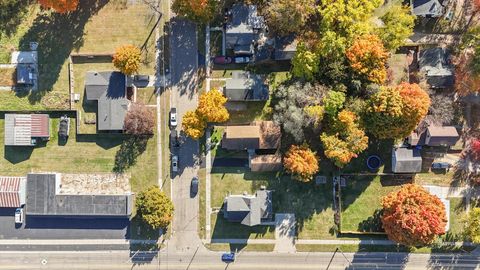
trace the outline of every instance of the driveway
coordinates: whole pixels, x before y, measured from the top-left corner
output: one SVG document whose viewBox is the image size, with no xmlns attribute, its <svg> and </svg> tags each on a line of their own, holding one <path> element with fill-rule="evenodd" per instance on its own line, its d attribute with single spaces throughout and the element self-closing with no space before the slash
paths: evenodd
<svg viewBox="0 0 480 270">
<path fill-rule="evenodd" d="M 179 161 L 179 171 L 172 175 L 172 197 L 175 208 L 175 213 L 173 223 L 173 235 L 170 241 L 169 247 L 181 251 L 193 250 L 202 245 L 197 233 L 199 205 L 198 196 L 194 198 L 190 198 L 190 183 L 192 178 L 197 175 L 199 166 L 199 145 L 197 141 L 187 138 L 177 150 Z M 198 88 L 197 77 L 198 61 L 196 29 L 196 25 L 188 21 L 175 18 L 172 19 L 170 40 L 171 64 L 172 95 L 171 106 L 177 108 L 177 111 L 179 123 L 177 129 L 179 133 L 181 129 L 181 120 L 186 111 L 195 109 L 198 102 Z"/>
</svg>

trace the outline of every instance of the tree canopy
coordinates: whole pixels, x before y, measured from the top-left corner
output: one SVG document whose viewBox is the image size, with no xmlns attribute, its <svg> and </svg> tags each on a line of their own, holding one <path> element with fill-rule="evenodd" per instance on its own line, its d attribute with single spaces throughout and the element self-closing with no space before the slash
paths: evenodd
<svg viewBox="0 0 480 270">
<path fill-rule="evenodd" d="M 466 237 L 472 242 L 475 243 L 480 243 L 480 207 L 475 207 L 471 209 L 468 215 L 466 224 L 464 232 Z"/>
<path fill-rule="evenodd" d="M 141 52 L 139 48 L 133 45 L 124 45 L 117 48 L 113 57 L 113 65 L 117 68 L 123 73 L 127 75 L 131 75 L 137 72 L 140 66 L 141 56 Z"/>
<path fill-rule="evenodd" d="M 150 135 L 154 133 L 155 117 L 154 112 L 143 104 L 133 103 L 130 107 L 125 117 L 124 124 L 125 131 L 127 134 L 140 135 Z"/>
<path fill-rule="evenodd" d="M 136 195 L 136 203 L 137 211 L 141 218 L 154 229 L 165 228 L 169 225 L 173 218 L 174 206 L 172 202 L 164 192 L 160 190 L 158 186 L 153 186 L 140 192 Z"/>
<path fill-rule="evenodd" d="M 302 78 L 308 80 L 313 80 L 315 74 L 317 74 L 319 70 L 320 59 L 318 54 L 308 49 L 305 43 L 300 42 L 297 47 L 296 52 L 292 60 L 292 73 L 295 77 Z"/>
<path fill-rule="evenodd" d="M 315 11 L 315 0 L 273 0 L 269 2 L 265 11 L 266 19 L 269 29 L 276 34 L 282 36 L 302 30 L 307 20 Z"/>
<path fill-rule="evenodd" d="M 385 25 L 378 30 L 378 34 L 380 38 L 383 42 L 385 47 L 386 48 L 391 51 L 395 51 L 397 49 L 405 43 L 405 39 L 409 37 L 413 34 L 413 30 L 415 23 L 415 16 L 411 12 L 410 7 L 406 6 L 397 5 L 393 5 L 381 18 L 381 19 Z"/>
<path fill-rule="evenodd" d="M 356 39 L 350 47 L 346 50 L 346 55 L 352 69 L 358 74 L 373 83 L 382 84 L 386 81 L 387 75 L 386 65 L 389 55 L 387 51 L 385 50 L 381 41 L 377 35 L 365 35 Z"/>
<path fill-rule="evenodd" d="M 215 0 L 194 0 L 196 1 L 188 0 L 174 0 L 172 4 L 172 10 L 177 14 L 181 16 L 189 19 L 195 22 L 202 23 L 207 23 L 213 19 L 216 13 L 218 6 L 219 1 Z"/>
<path fill-rule="evenodd" d="M 364 118 L 364 122 L 368 131 L 378 138 L 383 139 L 389 138 L 396 139 L 404 138 L 410 134 L 427 114 L 430 103 L 430 99 L 427 93 L 416 84 L 403 83 L 396 87 L 380 87 L 379 91 L 371 96 L 369 100 L 366 114 Z"/>
<path fill-rule="evenodd" d="M 294 178 L 303 182 L 307 182 L 312 180 L 314 174 L 318 172 L 319 170 L 318 158 L 315 153 L 309 147 L 305 145 L 292 145 L 287 152 L 283 160 L 284 166 L 287 172 L 293 174 Z"/>
<path fill-rule="evenodd" d="M 227 121 L 229 118 L 229 114 L 225 106 L 226 101 L 227 103 L 227 98 L 223 96 L 221 92 L 215 89 L 211 89 L 211 90 L 200 95 L 199 102 L 197 110 L 197 114 L 199 115 L 208 122 L 216 122 L 218 123 Z"/>
<path fill-rule="evenodd" d="M 338 115 L 337 120 L 332 127 L 329 133 L 322 133 L 320 138 L 324 148 L 324 153 L 326 157 L 332 160 L 337 167 L 342 168 L 351 161 L 351 159 L 355 158 L 368 147 L 368 138 L 358 124 L 358 118 L 354 113 L 347 110 L 343 110 Z"/>
<path fill-rule="evenodd" d="M 324 104 L 325 113 L 332 117 L 335 117 L 341 109 L 342 109 L 346 99 L 346 97 L 345 93 L 337 91 L 329 91 L 323 102 Z"/>
<path fill-rule="evenodd" d="M 79 0 L 38 0 L 38 1 L 42 7 L 46 8 L 50 8 L 54 10 L 59 13 L 66 13 L 71 11 L 75 11 L 77 8 Z"/>
<path fill-rule="evenodd" d="M 182 122 L 182 129 L 185 134 L 191 138 L 197 140 L 203 136 L 205 131 L 206 126 L 207 124 L 203 117 L 198 114 L 197 111 L 188 111 L 183 115 Z"/>
<path fill-rule="evenodd" d="M 382 198 L 383 213 L 381 218 L 384 230 L 387 234 L 389 239 L 398 243 L 408 246 L 421 246 L 431 244 L 437 236 L 445 233 L 445 227 L 447 222 L 445 209 L 444 205 L 437 196 L 431 194 L 422 187 L 415 184 L 405 184 L 397 191 L 395 191 Z"/>
</svg>

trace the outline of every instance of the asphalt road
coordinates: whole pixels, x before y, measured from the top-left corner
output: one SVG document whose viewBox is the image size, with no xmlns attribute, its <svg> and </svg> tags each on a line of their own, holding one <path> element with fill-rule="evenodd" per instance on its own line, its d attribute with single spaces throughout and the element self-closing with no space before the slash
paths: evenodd
<svg viewBox="0 0 480 270">
<path fill-rule="evenodd" d="M 173 235 L 169 242 L 169 248 L 179 251 L 186 251 L 194 249 L 201 244 L 200 240 L 197 233 L 199 204 L 198 196 L 192 198 L 190 191 L 190 187 L 191 179 L 198 174 L 199 160 L 199 146 L 198 142 L 186 137 L 180 133 L 181 127 L 181 120 L 186 111 L 193 110 L 196 108 L 198 101 L 198 84 L 197 80 L 198 58 L 197 47 L 196 25 L 188 21 L 180 19 L 174 18 L 172 22 L 170 46 L 171 57 L 172 95 L 171 106 L 177 108 L 178 122 L 177 131 L 181 134 L 183 143 L 175 151 L 178 156 L 179 171 L 176 173 L 172 173 L 172 195 L 175 208 L 175 213 L 173 223 Z"/>
<path fill-rule="evenodd" d="M 0 210 L 0 238 L 3 239 L 124 239 L 128 237 L 129 225 L 128 219 L 116 218 L 61 218 L 55 217 L 43 218 L 27 217 L 24 223 L 20 226 L 15 224 L 14 217 L 14 213 L 15 209 L 8 209 L 4 208 Z"/>
<path fill-rule="evenodd" d="M 331 259 L 332 262 L 329 269 L 410 269 L 414 270 L 435 269 L 478 269 L 480 262 L 479 255 L 440 255 L 393 253 L 346 253 L 345 257 L 337 253 L 332 261 L 332 253 L 303 253 L 287 254 L 265 253 L 239 253 L 235 262 L 227 265 L 220 260 L 221 252 L 195 253 L 194 251 L 186 253 L 162 251 L 158 257 L 156 252 L 134 253 L 122 251 L 111 251 L 108 252 L 0 252 L 0 269 L 7 269 L 11 270 L 20 269 L 102 269 L 106 270 L 135 269 L 166 269 L 173 270 L 178 269 L 187 270 L 205 269 L 211 270 L 240 269 L 248 270 L 279 269 L 326 269 Z"/>
</svg>

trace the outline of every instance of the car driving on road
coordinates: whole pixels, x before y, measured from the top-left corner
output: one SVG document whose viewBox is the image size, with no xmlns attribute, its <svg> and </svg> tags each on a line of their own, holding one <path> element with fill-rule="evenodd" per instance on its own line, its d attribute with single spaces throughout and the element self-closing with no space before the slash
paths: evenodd
<svg viewBox="0 0 480 270">
<path fill-rule="evenodd" d="M 176 127 L 178 123 L 177 122 L 177 113 L 176 108 L 171 108 L 170 115 L 170 127 L 174 128 Z"/>
<path fill-rule="evenodd" d="M 198 192 L 199 180 L 197 176 L 196 176 L 192 178 L 190 188 L 190 193 L 192 198 L 196 196 Z"/>
</svg>

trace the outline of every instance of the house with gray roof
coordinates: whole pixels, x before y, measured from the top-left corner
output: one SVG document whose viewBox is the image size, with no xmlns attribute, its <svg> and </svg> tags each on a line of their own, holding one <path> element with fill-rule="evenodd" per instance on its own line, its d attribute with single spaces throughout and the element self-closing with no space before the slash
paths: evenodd
<svg viewBox="0 0 480 270">
<path fill-rule="evenodd" d="M 127 98 L 126 93 L 126 76 L 120 72 L 112 71 L 98 72 L 94 71 L 90 71 L 86 73 L 85 86 L 85 97 L 87 101 L 97 101 L 97 131 L 124 131 L 124 120 L 128 110 L 130 102 Z"/>
<path fill-rule="evenodd" d="M 417 173 L 421 171 L 422 165 L 422 159 L 420 151 L 417 149 L 411 149 L 403 147 L 393 149 L 392 154 L 392 172 L 397 173 Z"/>
<path fill-rule="evenodd" d="M 43 141 L 48 141 L 50 137 L 50 119 L 48 114 L 5 114 L 5 119 L 4 123 L 5 125 L 4 134 L 5 138 L 4 142 L 6 146 L 34 146 Z"/>
<path fill-rule="evenodd" d="M 252 55 L 254 52 L 254 44 L 259 38 L 261 32 L 265 30 L 266 27 L 264 17 L 257 14 L 257 5 L 251 5 L 235 4 L 228 12 L 229 21 L 226 26 L 225 34 L 226 38 L 226 48 L 233 50 L 236 55 L 243 55 L 247 54 Z"/>
<path fill-rule="evenodd" d="M 128 217 L 131 215 L 133 207 L 133 195 L 130 193 L 126 194 L 112 195 L 78 194 L 60 194 L 60 190 L 62 185 L 61 180 L 61 175 L 57 173 L 32 173 L 27 175 L 26 194 L 26 214 L 34 216 L 91 216 Z"/>
<path fill-rule="evenodd" d="M 425 17 L 430 18 L 441 17 L 444 13 L 444 8 L 440 1 L 438 0 L 410 0 L 410 4 L 412 12 L 415 16 Z"/>
<path fill-rule="evenodd" d="M 438 47 L 436 48 L 432 48 L 421 50 L 418 57 L 418 63 L 420 72 L 425 74 L 427 83 L 429 84 L 431 88 L 449 88 L 453 86 L 455 81 L 454 74 L 454 68 L 452 62 L 451 64 L 450 55 L 447 50 L 443 48 Z"/>
<path fill-rule="evenodd" d="M 269 90 L 268 86 L 262 76 L 248 72 L 244 71 L 232 71 L 232 78 L 226 79 L 226 84 L 224 88 L 224 94 L 227 98 L 229 102 L 244 101 L 264 101 L 268 100 L 269 96 Z"/>
<path fill-rule="evenodd" d="M 239 222 L 244 225 L 251 226 L 261 225 L 262 222 L 271 221 L 273 217 L 272 196 L 272 191 L 263 189 L 256 191 L 255 195 L 242 194 L 244 195 L 230 195 L 225 198 L 223 208 L 223 212 L 224 218 L 230 222 Z"/>
</svg>

